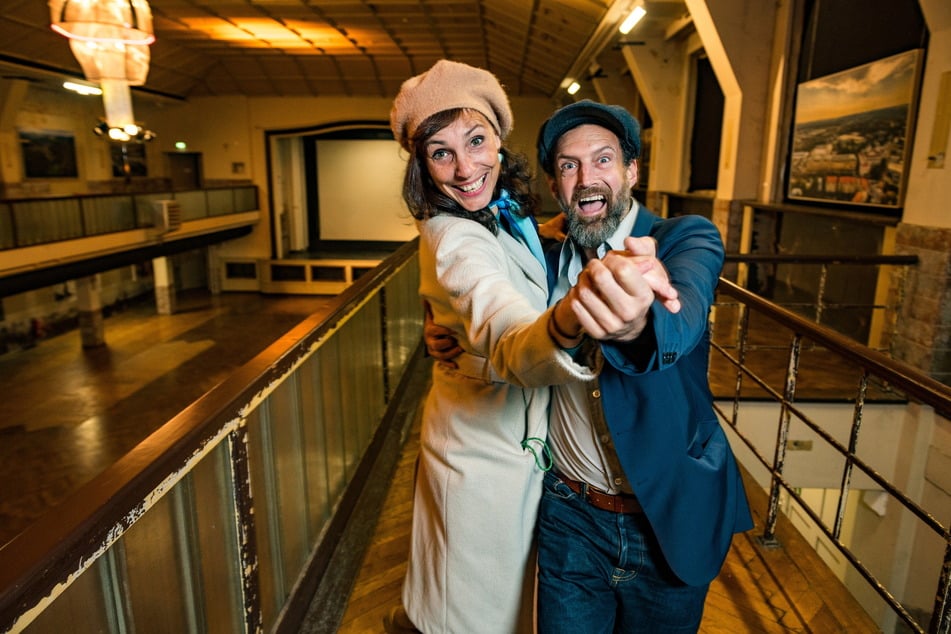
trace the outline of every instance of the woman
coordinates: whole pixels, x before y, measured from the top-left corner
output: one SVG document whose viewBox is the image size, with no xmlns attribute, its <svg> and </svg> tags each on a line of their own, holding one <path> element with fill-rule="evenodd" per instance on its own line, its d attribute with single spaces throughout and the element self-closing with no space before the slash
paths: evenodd
<svg viewBox="0 0 951 634">
<path fill-rule="evenodd" d="M 390 632 L 413 626 L 426 633 L 532 632 L 534 572 L 533 536 L 543 476 L 551 462 L 547 453 L 548 385 L 594 378 L 594 371 L 573 361 L 565 349 L 581 344 L 581 328 L 566 302 L 547 310 L 547 277 L 531 212 L 534 206 L 526 160 L 502 146 L 513 125 L 507 96 L 491 72 L 443 59 L 428 71 L 406 81 L 391 108 L 393 134 L 409 155 L 402 193 L 420 231 L 421 296 L 431 308 L 433 322 L 454 331 L 464 352 L 454 360 L 456 367 L 437 363 L 423 414 L 409 563 L 403 590 L 404 615 L 391 613 L 386 626 Z"/>
</svg>

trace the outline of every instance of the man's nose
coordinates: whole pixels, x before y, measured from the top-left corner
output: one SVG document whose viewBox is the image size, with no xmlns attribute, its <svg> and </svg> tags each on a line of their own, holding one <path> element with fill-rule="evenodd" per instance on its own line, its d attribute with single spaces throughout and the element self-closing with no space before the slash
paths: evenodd
<svg viewBox="0 0 951 634">
<path fill-rule="evenodd" d="M 590 185 L 593 178 L 593 171 L 590 165 L 584 163 L 578 164 L 576 188 L 584 188 Z"/>
</svg>

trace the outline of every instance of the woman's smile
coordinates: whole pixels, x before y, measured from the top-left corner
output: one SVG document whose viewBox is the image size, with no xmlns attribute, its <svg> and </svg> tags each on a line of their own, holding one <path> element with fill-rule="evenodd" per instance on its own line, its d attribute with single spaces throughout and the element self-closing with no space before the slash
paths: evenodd
<svg viewBox="0 0 951 634">
<path fill-rule="evenodd" d="M 499 153 L 502 143 L 494 129 L 480 113 L 467 110 L 450 124 L 431 136 L 426 143 L 427 165 L 429 173 L 437 187 L 468 211 L 473 212 L 486 208 L 492 200 L 501 169 Z"/>
</svg>

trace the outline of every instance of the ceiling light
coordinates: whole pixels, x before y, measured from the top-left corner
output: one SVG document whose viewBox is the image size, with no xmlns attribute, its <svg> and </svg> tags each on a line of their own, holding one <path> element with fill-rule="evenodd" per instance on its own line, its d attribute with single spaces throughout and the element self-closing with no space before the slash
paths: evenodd
<svg viewBox="0 0 951 634">
<path fill-rule="evenodd" d="M 567 91 L 569 95 L 573 95 L 577 93 L 580 89 L 580 84 L 576 81 L 574 81 L 568 86 Z"/>
<path fill-rule="evenodd" d="M 633 9 L 627 17 L 622 23 L 619 28 L 619 31 L 623 34 L 628 34 L 641 19 L 646 16 L 646 11 L 640 2 L 635 5 Z"/>
<path fill-rule="evenodd" d="M 151 10 L 146 0 L 50 0 L 51 29 L 68 38 L 72 52 L 80 64 L 86 79 L 101 84 L 107 122 L 111 128 L 119 128 L 134 124 L 129 86 L 145 84 L 150 59 L 149 46 L 154 40 Z"/>
<path fill-rule="evenodd" d="M 100 119 L 98 124 L 92 129 L 96 135 L 107 137 L 111 140 L 123 143 L 133 142 L 140 143 L 150 141 L 156 137 L 154 133 L 137 124 L 130 124 L 120 128 L 112 127 L 104 120 Z"/>
<path fill-rule="evenodd" d="M 108 136 L 113 140 L 122 142 L 129 141 L 131 137 L 125 129 L 121 128 L 110 128 L 108 131 Z"/>
<path fill-rule="evenodd" d="M 95 95 L 97 96 L 102 94 L 102 91 L 99 87 L 86 84 L 83 84 L 70 81 L 64 81 L 63 87 L 84 96 Z"/>
</svg>

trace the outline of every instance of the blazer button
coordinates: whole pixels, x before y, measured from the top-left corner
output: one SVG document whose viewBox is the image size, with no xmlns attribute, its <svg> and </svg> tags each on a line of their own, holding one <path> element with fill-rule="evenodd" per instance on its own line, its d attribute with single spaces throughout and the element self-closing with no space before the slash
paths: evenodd
<svg viewBox="0 0 951 634">
<path fill-rule="evenodd" d="M 675 362 L 677 357 L 677 353 L 673 352 L 666 352 L 662 354 L 662 359 L 665 364 L 671 364 Z"/>
<path fill-rule="evenodd" d="M 596 399 L 599 398 L 600 398 L 601 393 L 600 390 L 596 389 L 592 391 L 592 397 Z"/>
</svg>

